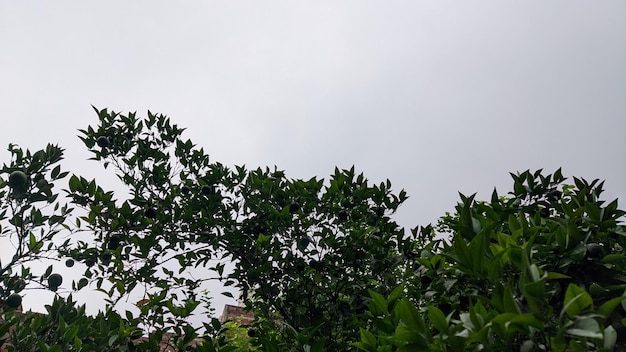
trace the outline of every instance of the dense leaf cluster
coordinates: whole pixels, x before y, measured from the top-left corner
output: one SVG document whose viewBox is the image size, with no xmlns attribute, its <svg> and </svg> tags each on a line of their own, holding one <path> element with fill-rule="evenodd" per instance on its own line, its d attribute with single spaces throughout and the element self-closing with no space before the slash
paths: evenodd
<svg viewBox="0 0 626 352">
<path fill-rule="evenodd" d="M 514 182 L 513 191 L 503 198 L 494 191 L 490 202 L 482 202 L 463 195 L 455 213 L 442 217 L 437 230 L 450 236 L 430 243 L 424 248 L 414 268 L 417 275 L 407 282 L 407 286 L 420 288 L 405 296 L 400 289 L 387 297 L 371 291 L 372 302 L 371 307 L 377 321 L 376 328 L 361 331 L 361 341 L 353 344 L 364 351 L 412 351 L 416 350 L 451 351 L 481 350 L 564 351 L 613 350 L 626 342 L 624 302 L 626 286 L 625 263 L 626 231 L 620 220 L 626 212 L 618 209 L 616 200 L 608 203 L 599 198 L 604 184 L 595 179 L 592 183 L 574 177 L 574 185 L 564 184 L 565 179 L 559 169 L 552 175 L 543 175 L 541 171 L 512 174 Z"/>
<path fill-rule="evenodd" d="M 437 226 L 417 227 L 406 233 L 391 216 L 407 198 L 406 192 L 393 193 L 389 180 L 375 185 L 353 169 L 337 170 L 326 179 L 291 179 L 280 169 L 231 167 L 211 161 L 203 149 L 182 138 L 183 130 L 162 115 L 149 113 L 146 119 L 97 108 L 98 124 L 79 131 L 80 137 L 96 162 L 116 175 L 127 192 L 105 190 L 94 180 L 60 171 L 63 150 L 54 145 L 33 154 L 11 145 L 12 161 L 1 169 L 7 181 L 0 181 L 0 221 L 3 236 L 15 244 L 14 260 L 0 267 L 0 295 L 4 301 L 1 334 L 8 349 L 64 351 L 113 350 L 159 351 L 164 343 L 178 350 L 219 351 L 251 350 L 280 351 L 363 350 L 367 351 L 468 350 L 610 350 L 626 341 L 623 305 L 626 288 L 623 215 L 616 201 L 607 203 L 600 199 L 603 183 L 574 178 L 571 186 L 558 170 L 552 175 L 528 171 L 513 175 L 513 191 L 503 197 L 494 192 L 489 203 L 463 195 L 454 213 L 443 216 Z M 213 279 L 242 293 L 239 298 L 257 317 L 248 327 L 206 318 L 200 325 L 191 316 L 209 316 L 213 313 L 206 290 Z M 23 290 L 38 287 L 56 292 L 47 314 L 14 314 Z M 66 293 L 90 287 L 105 295 L 105 311 L 91 318 Z M 81 276 L 63 281 L 56 264 L 36 274 L 27 263 L 46 258 L 83 271 Z M 65 178 L 62 191 L 52 191 Z M 60 204 L 59 195 L 69 204 Z"/>
</svg>

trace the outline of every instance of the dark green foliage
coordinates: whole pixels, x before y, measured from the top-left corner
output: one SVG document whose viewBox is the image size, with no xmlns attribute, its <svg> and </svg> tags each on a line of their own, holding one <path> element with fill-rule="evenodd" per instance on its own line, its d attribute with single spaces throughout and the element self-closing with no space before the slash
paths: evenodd
<svg viewBox="0 0 626 352">
<path fill-rule="evenodd" d="M 374 186 L 353 169 L 336 171 L 326 183 L 320 179 L 298 180 L 288 179 L 283 171 L 269 168 L 248 170 L 242 165 L 231 169 L 217 163 L 212 163 L 202 149 L 195 149 L 191 142 L 181 139 L 182 129 L 170 124 L 166 117 L 149 113 L 146 120 L 136 119 L 134 113 L 127 116 L 99 110 L 100 124 L 82 131 L 81 138 L 105 167 L 112 165 L 119 179 L 126 184 L 132 197 L 121 203 L 114 201 L 112 193 L 104 191 L 93 182 L 74 175 L 70 180 L 70 195 L 89 215 L 81 219 L 96 235 L 96 247 L 80 241 L 68 254 L 75 257 L 83 253 L 111 250 L 113 254 L 110 266 L 94 266 L 87 271 L 99 287 L 105 279 L 116 283 L 107 293 L 118 300 L 139 285 L 150 285 L 155 292 L 142 307 L 142 316 L 157 326 L 185 326 L 183 318 L 198 309 L 197 298 L 202 281 L 185 276 L 186 268 L 203 267 L 214 272 L 227 285 L 234 285 L 242 291 L 245 303 L 259 316 L 259 343 L 280 337 L 285 345 L 324 345 L 330 349 L 343 349 L 358 336 L 358 327 L 364 323 L 365 301 L 363 293 L 372 288 L 385 293 L 387 287 L 396 287 L 404 258 L 398 251 L 398 241 L 404 233 L 389 217 L 406 198 L 406 193 L 392 194 L 390 181 Z M 130 134 L 133 143 L 113 142 L 112 152 L 105 154 L 96 148 L 98 135 L 119 136 Z M 236 267 L 230 272 L 224 272 L 225 265 L 232 261 Z M 167 321 L 161 318 L 168 314 L 181 318 Z M 127 245 L 120 251 L 121 237 Z M 148 222 L 138 215 L 141 208 Z M 128 267 L 140 268 L 134 271 L 121 270 Z M 192 188 L 201 189 L 197 194 L 191 193 Z M 222 261 L 213 265 L 210 259 Z"/>
<path fill-rule="evenodd" d="M 120 236 L 116 235 L 111 235 L 108 240 L 107 243 L 107 249 L 111 250 L 115 250 L 120 246 L 121 242 L 122 241 Z"/>
<path fill-rule="evenodd" d="M 148 218 L 152 219 L 156 217 L 157 213 L 156 209 L 152 207 L 148 207 L 144 212 L 144 216 Z"/>
<path fill-rule="evenodd" d="M 0 329 L 4 332 L 9 331 L 8 336 L 4 336 L 6 343 L 3 347 L 9 352 L 72 351 L 137 351 L 132 337 L 136 329 L 117 314 L 110 311 L 98 313 L 95 317 L 85 315 L 85 306 L 77 306 L 70 296 L 67 301 L 56 297 L 51 305 L 46 306 L 46 314 L 28 312 L 22 315 L 15 315 L 10 312 L 4 313 L 0 322 Z M 142 351 L 159 351 L 157 347 Z"/>
<path fill-rule="evenodd" d="M 441 351 L 463 351 L 485 349 L 491 351 L 516 350 L 528 351 L 539 350 L 563 351 L 612 350 L 626 341 L 626 330 L 623 323 L 626 282 L 626 252 L 626 230 L 619 222 L 625 213 L 617 208 L 617 201 L 607 202 L 599 199 L 603 183 L 596 180 L 592 182 L 574 178 L 574 185 L 566 184 L 559 169 L 554 174 L 530 173 L 512 174 L 514 181 L 513 192 L 502 198 L 494 191 L 490 202 L 475 201 L 474 196 L 462 196 L 454 214 L 443 217 L 437 227 L 444 239 L 430 242 L 413 266 L 418 277 L 402 284 L 409 300 L 401 305 L 393 295 L 387 299 L 375 292 L 370 293 L 377 307 L 370 307 L 370 312 L 378 318 L 369 331 L 362 332 L 360 342 L 353 344 L 361 350 L 375 351 L 385 345 L 388 351 L 420 350 Z M 430 322 L 428 329 L 416 323 L 409 334 L 405 331 L 409 320 Z M 413 308 L 413 317 L 401 317 Z M 548 214 L 542 209 L 551 209 Z"/>
<path fill-rule="evenodd" d="M 279 168 L 230 167 L 211 161 L 205 151 L 182 137 L 183 129 L 171 124 L 167 117 L 149 112 L 146 119 L 97 109 L 99 124 L 81 130 L 80 138 L 100 164 L 120 179 L 127 189 L 122 197 L 79 175 L 71 175 L 64 193 L 79 215 L 69 219 L 73 208 L 59 204 L 53 186 L 68 173 L 60 171 L 61 149 L 53 146 L 31 154 L 11 145 L 12 161 L 1 170 L 10 180 L 0 182 L 0 207 L 1 233 L 17 243 L 15 259 L 0 268 L 0 296 L 4 303 L 0 337 L 11 329 L 9 351 L 120 350 L 157 351 L 166 331 L 174 333 L 168 344 L 176 350 L 219 351 L 255 350 L 270 351 L 470 351 L 547 350 L 560 351 L 609 350 L 626 343 L 624 300 L 626 289 L 626 235 L 617 201 L 605 202 L 599 198 L 604 183 L 575 178 L 570 186 L 559 170 L 548 176 L 539 171 L 513 174 L 513 191 L 502 197 L 495 190 L 489 202 L 462 195 L 454 213 L 445 215 L 436 226 L 417 227 L 406 233 L 391 217 L 407 197 L 404 191 L 393 193 L 390 182 L 372 183 L 352 168 L 335 170 L 328 178 L 291 179 Z M 83 263 L 84 274 L 65 286 L 73 290 L 94 289 L 106 296 L 105 312 L 91 318 L 60 289 L 63 279 L 51 266 L 35 276 L 27 265 L 29 261 L 61 257 L 69 268 L 77 261 Z M 213 312 L 205 290 L 212 279 L 239 290 L 246 307 L 256 314 L 249 326 L 209 319 L 200 325 L 190 324 L 190 315 L 208 316 Z M 27 314 L 20 320 L 13 315 L 19 293 L 27 287 L 48 287 L 57 294 L 46 315 Z M 118 303 L 138 298 L 136 311 L 119 316 Z M 204 343 L 193 348 L 193 339 L 202 338 Z M 143 330 L 147 336 L 139 342 Z"/>
<path fill-rule="evenodd" d="M 59 232 L 67 230 L 66 219 L 73 210 L 57 202 L 58 194 L 52 191 L 55 184 L 66 176 L 68 172 L 62 172 L 58 164 L 62 159 L 64 150 L 54 145 L 48 145 L 43 149 L 33 153 L 10 144 L 8 149 L 12 159 L 0 169 L 0 176 L 8 175 L 8 181 L 0 180 L 0 236 L 12 243 L 14 251 L 10 260 L 0 264 L 0 299 L 5 300 L 12 294 L 18 294 L 27 287 L 41 286 L 44 277 L 50 274 L 52 270 L 51 265 L 41 273 L 33 273 L 26 263 L 42 260 L 56 254 L 52 240 Z"/>
</svg>

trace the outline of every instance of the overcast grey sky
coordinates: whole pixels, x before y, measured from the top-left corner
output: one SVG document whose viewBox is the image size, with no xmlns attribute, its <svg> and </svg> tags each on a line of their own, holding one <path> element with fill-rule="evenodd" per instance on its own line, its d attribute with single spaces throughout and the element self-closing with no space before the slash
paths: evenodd
<svg viewBox="0 0 626 352">
<path fill-rule="evenodd" d="M 326 177 L 337 166 L 344 169 L 354 165 L 375 183 L 390 178 L 397 190 L 404 188 L 411 197 L 396 217 L 406 228 L 433 222 L 456 204 L 458 191 L 487 198 L 495 185 L 504 193 L 511 187 L 508 171 L 543 168 L 550 172 L 562 166 L 564 175 L 606 179 L 607 197 L 626 198 L 626 1 L 366 1 L 100 1 L 0 1 L 0 158 L 7 160 L 6 146 L 10 141 L 35 150 L 52 141 L 67 149 L 66 169 L 109 183 L 98 167 L 84 160 L 89 156 L 76 137 L 77 130 L 97 121 L 90 104 L 119 111 L 136 111 L 144 117 L 148 109 L 165 114 L 181 127 L 189 127 L 185 135 L 210 153 L 213 160 L 229 165 L 278 166 L 293 178 Z"/>
</svg>

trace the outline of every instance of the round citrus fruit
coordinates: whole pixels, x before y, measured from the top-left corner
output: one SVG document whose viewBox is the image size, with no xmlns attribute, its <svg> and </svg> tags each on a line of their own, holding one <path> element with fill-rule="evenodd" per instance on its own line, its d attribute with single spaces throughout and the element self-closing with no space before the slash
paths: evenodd
<svg viewBox="0 0 626 352">
<path fill-rule="evenodd" d="M 109 147 L 110 145 L 109 139 L 105 136 L 101 136 L 97 138 L 96 142 L 99 147 L 104 148 Z"/>
<path fill-rule="evenodd" d="M 28 178 L 26 174 L 24 172 L 17 170 L 19 171 L 14 171 L 10 174 L 8 184 L 11 187 L 15 189 L 25 190 L 26 187 L 28 182 Z"/>
<path fill-rule="evenodd" d="M 61 275 L 56 273 L 54 273 L 50 275 L 47 280 L 49 285 L 50 289 L 55 290 L 62 284 L 63 279 Z"/>
<path fill-rule="evenodd" d="M 16 308 L 20 306 L 22 302 L 22 298 L 19 294 L 13 293 L 7 298 L 5 302 L 9 307 Z"/>
</svg>

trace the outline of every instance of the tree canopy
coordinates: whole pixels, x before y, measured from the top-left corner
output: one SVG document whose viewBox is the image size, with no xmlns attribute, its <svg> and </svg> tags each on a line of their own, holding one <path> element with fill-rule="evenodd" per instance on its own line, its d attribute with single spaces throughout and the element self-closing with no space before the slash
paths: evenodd
<svg viewBox="0 0 626 352">
<path fill-rule="evenodd" d="M 34 152 L 10 144 L 11 160 L 3 165 L 0 175 L 0 234 L 15 247 L 12 259 L 0 267 L 1 340 L 8 351 L 160 351 L 164 335 L 171 348 L 183 351 L 314 351 L 361 350 L 366 351 L 569 350 L 613 350 L 626 340 L 624 297 L 626 290 L 624 213 L 615 201 L 602 200 L 603 182 L 573 178 L 570 184 L 558 169 L 551 175 L 540 170 L 512 173 L 513 189 L 501 196 L 496 190 L 487 202 L 462 194 L 454 213 L 443 215 L 438 223 L 405 230 L 394 221 L 393 214 L 408 197 L 405 191 L 395 192 L 389 180 L 374 184 L 353 168 L 336 170 L 327 178 L 293 179 L 276 167 L 251 169 L 220 164 L 182 135 L 184 131 L 164 115 L 148 112 L 146 119 L 96 108 L 98 123 L 81 130 L 79 137 L 92 154 L 92 161 L 119 179 L 127 192 L 102 189 L 98 180 L 90 180 L 62 169 L 63 149 L 55 144 Z M 205 290 L 212 279 L 237 289 L 246 308 L 256 314 L 250 325 L 220 322 L 212 316 L 211 298 Z M 56 293 L 45 314 L 16 313 L 25 291 L 34 289 L 50 290 Z M 77 304 L 70 293 L 88 288 L 102 293 L 105 308 L 94 317 L 85 313 L 85 306 Z M 63 265 L 84 270 L 79 277 L 64 276 Z M 37 273 L 32 263 L 45 260 L 51 265 Z M 206 317 L 200 325 L 189 319 L 193 314 Z M 131 310 L 124 304 L 130 300 L 135 304 Z"/>
</svg>

